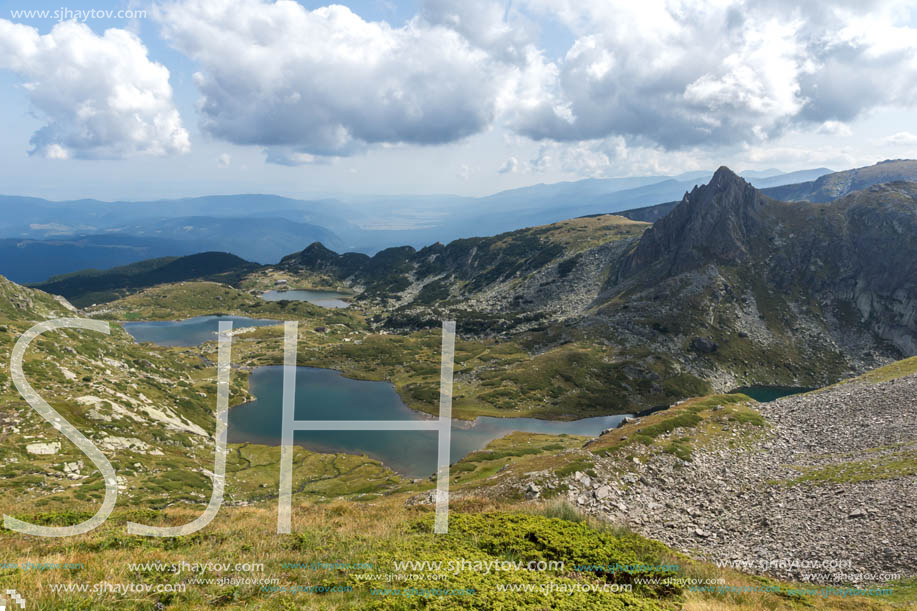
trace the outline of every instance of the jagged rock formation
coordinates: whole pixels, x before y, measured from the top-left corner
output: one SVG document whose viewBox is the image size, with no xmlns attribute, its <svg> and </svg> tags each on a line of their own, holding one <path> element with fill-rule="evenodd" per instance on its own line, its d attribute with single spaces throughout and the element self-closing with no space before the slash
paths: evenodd
<svg viewBox="0 0 917 611">
<path fill-rule="evenodd" d="M 636 310 L 658 330 L 688 339 L 692 333 L 722 346 L 696 365 L 712 373 L 719 368 L 724 380 L 761 380 L 761 359 L 777 367 L 764 376 L 768 381 L 806 381 L 796 372 L 815 368 L 805 362 L 812 358 L 828 376 L 805 383 L 824 383 L 848 370 L 857 371 L 917 352 L 917 183 L 895 183 L 874 186 L 827 204 L 776 202 L 725 168 L 719 169 L 709 184 L 692 190 L 670 214 L 656 223 L 620 262 L 603 298 L 609 302 L 599 310 L 612 326 L 633 326 L 635 316 L 621 309 Z M 650 343 L 666 343 L 657 337 L 647 337 Z"/>
<path fill-rule="evenodd" d="M 643 235 L 636 248 L 623 259 L 619 275 L 623 278 L 631 277 L 650 267 L 663 276 L 670 276 L 699 267 L 711 261 L 736 264 L 749 263 L 754 256 L 755 247 L 767 230 L 768 220 L 764 218 L 764 207 L 770 200 L 727 168 L 721 167 L 706 186 L 695 187 L 672 212 L 660 220 Z"/>
<path fill-rule="evenodd" d="M 874 185 L 899 181 L 917 181 L 917 160 L 887 160 L 870 166 L 839 172 L 827 173 L 812 181 L 762 188 L 761 192 L 774 199 L 781 201 L 794 201 L 829 202 L 857 190 L 862 190 Z M 633 220 L 655 222 L 664 217 L 681 202 L 674 201 L 618 212 L 617 214 Z"/>
</svg>

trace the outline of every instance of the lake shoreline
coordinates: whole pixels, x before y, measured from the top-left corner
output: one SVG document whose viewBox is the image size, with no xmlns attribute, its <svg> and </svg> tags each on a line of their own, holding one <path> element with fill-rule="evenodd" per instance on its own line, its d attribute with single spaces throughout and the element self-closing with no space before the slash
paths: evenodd
<svg viewBox="0 0 917 611">
<path fill-rule="evenodd" d="M 407 405 L 390 382 L 355 380 L 334 369 L 297 366 L 296 420 L 330 420 L 429 421 L 438 418 Z M 297 431 L 297 445 L 316 452 L 369 456 L 407 478 L 426 477 L 435 470 L 435 457 L 439 439 L 430 432 L 402 431 Z M 469 454 L 484 449 L 488 443 L 514 432 L 595 437 L 608 428 L 615 428 L 627 415 L 607 415 L 570 421 L 547 420 L 524 417 L 503 417 L 479 416 L 472 420 L 452 419 L 451 462 L 457 462 Z M 280 446 L 284 365 L 267 365 L 255 368 L 248 377 L 250 393 L 256 399 L 235 406 L 229 413 L 229 443 L 249 443 L 274 446 Z M 417 461 L 428 463 L 427 468 L 419 468 L 413 464 Z"/>
</svg>

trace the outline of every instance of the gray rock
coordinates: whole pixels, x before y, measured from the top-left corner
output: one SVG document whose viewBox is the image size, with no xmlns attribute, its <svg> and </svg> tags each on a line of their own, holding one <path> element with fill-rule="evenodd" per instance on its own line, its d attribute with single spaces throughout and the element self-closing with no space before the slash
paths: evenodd
<svg viewBox="0 0 917 611">
<path fill-rule="evenodd" d="M 690 349 L 695 352 L 703 354 L 715 353 L 718 349 L 718 345 L 713 341 L 709 339 L 701 337 L 697 337 L 692 340 L 690 344 Z"/>
</svg>

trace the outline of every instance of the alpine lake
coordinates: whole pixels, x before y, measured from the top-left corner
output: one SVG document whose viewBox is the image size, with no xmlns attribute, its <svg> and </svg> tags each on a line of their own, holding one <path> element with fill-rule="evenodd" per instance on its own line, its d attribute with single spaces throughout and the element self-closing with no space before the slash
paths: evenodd
<svg viewBox="0 0 917 611">
<path fill-rule="evenodd" d="M 348 379 L 336 370 L 297 366 L 295 412 L 295 420 L 423 420 L 431 417 L 406 406 L 391 383 Z M 293 442 L 313 451 L 336 453 L 364 454 L 381 461 L 386 466 L 407 477 L 425 477 L 436 471 L 438 433 L 433 431 L 295 431 Z M 527 418 L 478 417 L 473 421 L 453 419 L 450 454 L 452 463 L 483 447 L 492 441 L 514 431 L 537 433 L 596 436 L 606 429 L 616 427 L 627 415 L 615 415 L 568 421 L 556 421 Z M 250 389 L 256 400 L 229 409 L 228 442 L 281 445 L 283 366 L 268 366 L 255 369 L 250 376 Z M 192 346 L 217 339 L 218 321 L 232 321 L 234 329 L 256 326 L 279 325 L 281 321 L 246 318 L 239 316 L 202 316 L 180 321 L 123 322 L 125 330 L 139 342 L 150 342 L 167 346 Z M 294 291 L 286 291 L 286 298 L 292 298 Z M 320 291 L 322 300 L 328 299 L 327 293 Z"/>
</svg>

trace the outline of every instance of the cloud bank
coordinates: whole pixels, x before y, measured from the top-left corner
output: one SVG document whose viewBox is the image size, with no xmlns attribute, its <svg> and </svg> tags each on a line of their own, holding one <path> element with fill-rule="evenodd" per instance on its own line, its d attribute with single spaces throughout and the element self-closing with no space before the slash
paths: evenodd
<svg viewBox="0 0 917 611">
<path fill-rule="evenodd" d="M 313 156 L 348 155 L 375 144 L 435 144 L 452 142 L 499 125 L 535 140 L 570 142 L 623 137 L 631 144 L 679 151 L 697 146 L 760 143 L 793 129 L 844 131 L 844 123 L 879 105 L 913 105 L 917 99 L 917 31 L 907 25 L 906 3 L 894 2 L 845 2 L 822 5 L 756 0 L 645 0 L 638 2 L 595 0 L 522 0 L 515 4 L 488 0 L 426 0 L 415 18 L 399 29 L 382 22 L 367 22 L 342 5 L 309 11 L 293 1 L 243 0 L 186 0 L 165 5 L 158 15 L 170 43 L 200 64 L 201 124 L 209 134 L 235 143 L 266 146 L 270 160 L 280 163 L 309 163 Z M 538 23 L 559 24 L 573 35 L 573 43 L 563 56 L 549 60 L 537 45 Z"/>
<path fill-rule="evenodd" d="M 602 0 L 527 0 L 527 5 L 548 19 L 559 19 L 575 36 L 575 43 L 557 63 L 558 77 L 541 102 L 518 116 L 513 125 L 518 132 L 539 140 L 578 141 L 618 135 L 673 151 L 693 146 L 763 142 L 792 129 L 811 129 L 826 124 L 836 127 L 874 108 L 885 105 L 912 106 L 917 100 L 917 29 L 904 25 L 910 19 L 906 2 L 795 3 L 769 0 L 713 1 L 643 0 L 639 2 L 610 2 Z"/>
<path fill-rule="evenodd" d="M 755 148 L 794 131 L 842 136 L 850 133 L 847 123 L 874 110 L 888 107 L 909 108 L 917 104 L 917 27 L 911 4 L 902 0 L 841 0 L 829 3 L 802 3 L 783 0 L 422 0 L 417 15 L 402 26 L 365 20 L 344 6 L 332 5 L 310 10 L 291 0 L 169 0 L 152 11 L 165 41 L 196 63 L 195 82 L 199 91 L 198 119 L 202 132 L 223 142 L 264 148 L 267 162 L 288 165 L 314 164 L 380 147 L 446 144 L 497 128 L 540 142 L 543 153 L 532 167 L 565 157 L 569 164 L 598 168 L 635 150 L 683 153 L 724 147 Z M 28 27 L 0 20 L 0 66 L 20 74 L 34 107 L 49 120 L 32 138 L 33 153 L 58 158 L 180 153 L 189 150 L 188 135 L 173 104 L 168 69 L 149 60 L 141 40 L 124 30 L 108 30 L 102 37 L 75 23 L 62 23 L 45 36 Z M 522 167 L 511 163 L 500 170 L 508 174 Z M 557 53 L 557 40 L 571 41 Z"/>
</svg>

